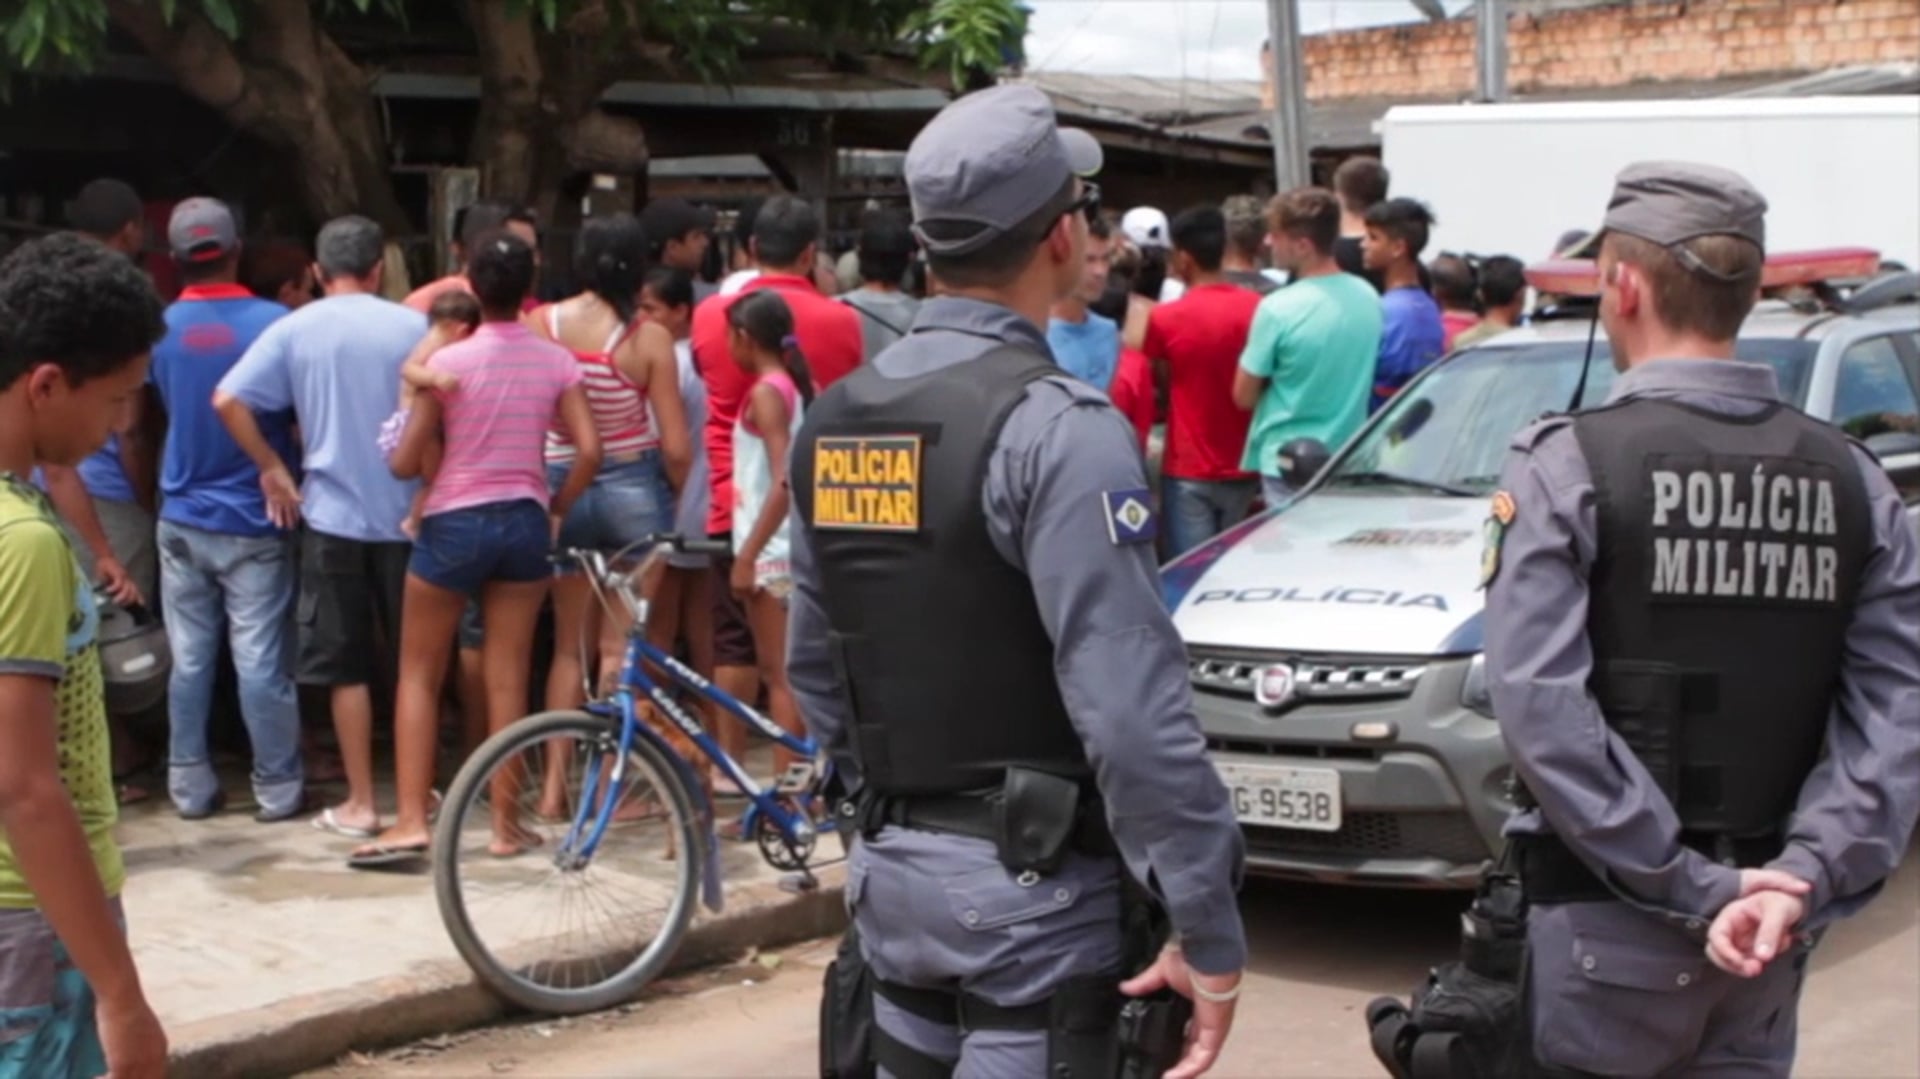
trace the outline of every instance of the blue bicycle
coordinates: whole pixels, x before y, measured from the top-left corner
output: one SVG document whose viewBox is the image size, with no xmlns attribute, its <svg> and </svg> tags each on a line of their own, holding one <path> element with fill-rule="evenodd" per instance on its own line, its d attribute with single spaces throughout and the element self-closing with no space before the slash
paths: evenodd
<svg viewBox="0 0 1920 1079">
<path fill-rule="evenodd" d="M 646 640 L 649 603 L 641 586 L 668 552 L 725 553 L 725 544 L 662 534 L 609 558 L 598 551 L 568 551 L 563 559 L 583 569 L 604 611 L 616 597 L 633 618 L 613 693 L 578 710 L 530 715 L 486 741 L 462 768 L 446 795 L 433 838 L 432 859 L 438 908 L 458 952 L 487 984 L 512 1002 L 538 1012 L 569 1014 L 604 1009 L 629 999 L 666 968 L 693 918 L 696 901 L 720 910 L 722 876 L 713 807 L 691 764 L 670 743 L 690 744 L 734 781 L 749 799 L 740 825 L 770 866 L 794 873 L 795 887 L 814 888 L 815 853 L 829 775 L 811 738 L 795 737 Z M 713 739 L 674 690 L 713 704 L 800 758 L 771 788 L 762 788 Z M 537 804 L 553 805 L 557 793 L 567 812 L 543 818 Z"/>
</svg>

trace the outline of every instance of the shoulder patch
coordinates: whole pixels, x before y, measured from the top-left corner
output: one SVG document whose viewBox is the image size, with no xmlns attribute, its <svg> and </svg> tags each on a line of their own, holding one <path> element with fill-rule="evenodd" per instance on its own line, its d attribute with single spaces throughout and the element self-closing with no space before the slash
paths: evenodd
<svg viewBox="0 0 1920 1079">
<path fill-rule="evenodd" d="M 1115 546 L 1150 542 L 1156 538 L 1157 522 L 1152 510 L 1150 492 L 1144 488 L 1101 492 L 1101 496 L 1106 525 L 1110 540 Z"/>
<path fill-rule="evenodd" d="M 910 533 L 920 528 L 922 440 L 918 434 L 862 436 L 819 436 L 814 447 L 812 526 L 818 529 Z"/>
<path fill-rule="evenodd" d="M 1501 553 L 1508 526 L 1495 515 L 1490 515 L 1484 524 L 1482 557 L 1479 586 L 1481 590 L 1487 589 L 1493 582 L 1500 568 Z"/>
</svg>

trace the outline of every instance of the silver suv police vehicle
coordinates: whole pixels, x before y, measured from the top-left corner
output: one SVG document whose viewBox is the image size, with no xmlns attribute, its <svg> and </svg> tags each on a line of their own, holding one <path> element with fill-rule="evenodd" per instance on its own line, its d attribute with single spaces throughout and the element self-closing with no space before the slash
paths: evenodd
<svg viewBox="0 0 1920 1079">
<path fill-rule="evenodd" d="M 1568 409 L 1581 379 L 1592 321 L 1584 318 L 1537 322 L 1446 358 L 1410 384 L 1331 459 L 1305 452 L 1295 463 L 1306 486 L 1295 499 L 1168 563 L 1162 572 L 1166 599 L 1188 648 L 1195 708 L 1247 836 L 1250 869 L 1268 874 L 1333 882 L 1420 887 L 1470 887 L 1498 846 L 1510 775 L 1482 671 L 1482 532 L 1511 435 L 1544 413 Z M 1920 523 L 1920 280 L 1903 273 L 1807 304 L 1764 301 L 1744 325 L 1736 353 L 1774 366 L 1786 400 L 1860 438 L 1882 460 Z M 1615 375 L 1603 335 L 1594 347 L 1580 403 L 1603 402 Z"/>
</svg>

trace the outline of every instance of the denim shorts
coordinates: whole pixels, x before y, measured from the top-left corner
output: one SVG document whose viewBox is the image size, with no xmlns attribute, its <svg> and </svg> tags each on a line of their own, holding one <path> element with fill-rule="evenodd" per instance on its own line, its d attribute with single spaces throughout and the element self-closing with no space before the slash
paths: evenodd
<svg viewBox="0 0 1920 1079">
<path fill-rule="evenodd" d="M 487 582 L 517 582 L 541 581 L 549 577 L 549 520 L 546 510 L 531 498 L 469 507 L 428 516 L 422 522 L 408 568 L 412 575 L 438 587 L 475 597 Z"/>
<path fill-rule="evenodd" d="M 586 491 L 571 508 L 562 525 L 557 544 L 562 549 L 582 549 L 614 552 L 654 535 L 670 532 L 673 527 L 674 501 L 659 450 L 649 450 L 605 462 Z M 557 493 L 567 478 L 570 465 L 548 465 L 549 490 Z"/>
</svg>

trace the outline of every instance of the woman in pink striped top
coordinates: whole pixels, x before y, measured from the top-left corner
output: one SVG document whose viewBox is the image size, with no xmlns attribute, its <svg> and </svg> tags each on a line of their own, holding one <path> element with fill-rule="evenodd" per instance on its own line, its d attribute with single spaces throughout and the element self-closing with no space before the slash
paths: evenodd
<svg viewBox="0 0 1920 1079">
<path fill-rule="evenodd" d="M 579 295 L 535 311 L 529 320 L 537 332 L 569 350 L 577 362 L 603 450 L 599 469 L 587 490 L 563 521 L 556 545 L 563 549 L 591 549 L 613 554 L 673 528 L 674 498 L 685 481 L 691 458 L 691 440 L 680 389 L 672 334 L 662 325 L 640 319 L 639 302 L 646 269 L 647 237 L 634 215 L 621 213 L 590 219 L 581 228 L 576 255 L 577 275 L 587 286 Z M 584 700 L 581 641 L 598 642 L 599 674 L 603 684 L 617 674 L 626 626 L 604 617 L 583 576 L 568 566 L 554 584 L 554 650 L 544 702 L 549 710 L 577 709 Z M 564 429 L 549 434 L 546 453 L 549 485 L 557 490 L 571 474 L 576 449 Z M 549 818 L 565 817 L 563 757 L 552 754 L 539 811 Z M 655 644 L 671 651 L 673 640 L 656 636 Z"/>
<path fill-rule="evenodd" d="M 478 596 L 485 627 L 484 666 L 490 730 L 497 732 L 525 714 L 534 630 L 550 581 L 549 547 L 559 522 L 591 483 L 601 458 L 600 440 L 574 356 L 522 326 L 518 312 L 534 281 L 535 265 L 532 248 L 515 236 L 501 232 L 485 238 L 470 255 L 469 279 L 485 319 L 472 336 L 435 352 L 429 367 L 455 377 L 455 389 L 418 394 L 405 431 L 389 462 L 402 479 L 428 471 L 434 476 L 409 566 L 403 607 L 396 717 L 397 816 L 393 826 L 355 853 L 351 865 L 376 866 L 422 858 L 427 850 L 439 700 L 457 624 L 468 598 Z M 492 853 L 502 857 L 521 853 L 539 842 L 519 821 L 517 784 L 509 774 L 494 782 Z M 549 492 L 545 468 L 546 435 L 558 421 L 576 447 L 572 470 L 557 492 Z"/>
</svg>

